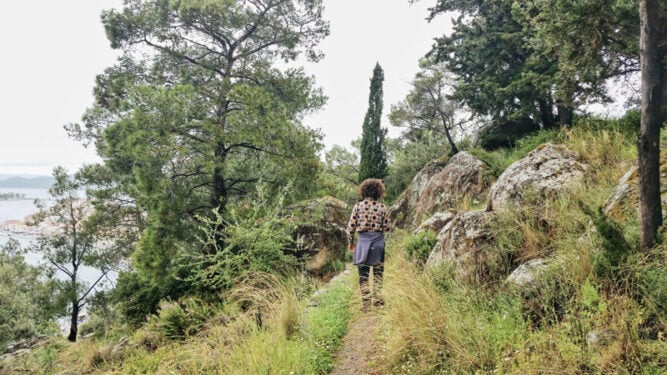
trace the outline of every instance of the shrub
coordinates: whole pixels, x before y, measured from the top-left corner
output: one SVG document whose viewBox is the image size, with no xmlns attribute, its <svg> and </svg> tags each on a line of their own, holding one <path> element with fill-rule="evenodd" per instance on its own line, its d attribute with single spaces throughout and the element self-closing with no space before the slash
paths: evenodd
<svg viewBox="0 0 667 375">
<path fill-rule="evenodd" d="M 424 266 L 433 248 L 437 242 L 437 234 L 433 231 L 429 230 L 418 234 L 411 235 L 404 241 L 403 246 L 409 258 L 420 267 Z"/>
<path fill-rule="evenodd" d="M 203 295 L 229 290 L 238 278 L 249 272 L 267 272 L 285 275 L 296 269 L 298 264 L 295 252 L 291 251 L 294 245 L 292 234 L 295 225 L 293 221 L 281 215 L 283 208 L 283 199 L 289 187 L 277 198 L 269 199 L 267 189 L 259 187 L 257 195 L 231 205 L 229 212 L 224 216 L 215 210 L 212 218 L 200 217 L 201 222 L 200 249 L 183 249 L 178 263 L 183 280 Z M 223 244 L 218 243 L 217 231 L 222 227 L 224 231 Z"/>
<path fill-rule="evenodd" d="M 161 301 L 157 315 L 150 318 L 148 324 L 151 329 L 160 333 L 170 340 L 183 339 L 198 332 L 206 320 L 213 315 L 213 310 L 210 306 L 195 298 L 186 298 L 178 302 Z"/>
</svg>

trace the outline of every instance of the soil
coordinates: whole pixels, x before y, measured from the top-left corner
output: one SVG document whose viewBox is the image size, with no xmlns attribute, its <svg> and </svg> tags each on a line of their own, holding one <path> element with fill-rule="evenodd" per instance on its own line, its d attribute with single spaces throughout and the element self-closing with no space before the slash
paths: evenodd
<svg viewBox="0 0 667 375">
<path fill-rule="evenodd" d="M 376 329 L 378 317 L 376 312 L 372 311 L 368 312 L 360 312 L 360 314 L 352 323 L 348 333 L 343 340 L 343 346 L 337 355 L 336 363 L 334 369 L 331 374 L 336 375 L 349 375 L 353 374 L 364 375 L 382 375 L 383 373 L 372 367 L 377 367 L 377 358 L 379 353 L 378 346 L 376 339 Z"/>
</svg>

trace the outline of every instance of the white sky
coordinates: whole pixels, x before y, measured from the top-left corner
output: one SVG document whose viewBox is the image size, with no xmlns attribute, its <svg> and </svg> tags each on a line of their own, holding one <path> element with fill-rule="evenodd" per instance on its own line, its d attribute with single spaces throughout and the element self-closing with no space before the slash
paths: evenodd
<svg viewBox="0 0 667 375">
<path fill-rule="evenodd" d="M 0 45 L 4 50 L 0 62 L 0 173 L 33 174 L 50 174 L 54 166 L 61 165 L 73 171 L 84 164 L 97 161 L 95 152 L 68 138 L 62 125 L 79 121 L 86 108 L 92 104 L 92 92 L 95 76 L 114 63 L 117 53 L 111 50 L 100 21 L 100 14 L 103 9 L 121 6 L 122 0 L 9 1 L 0 14 Z M 370 79 L 375 62 L 379 62 L 384 70 L 384 127 L 390 128 L 390 136 L 398 134 L 385 119 L 390 106 L 402 99 L 409 90 L 409 82 L 417 71 L 419 58 L 429 50 L 434 38 L 449 30 L 449 18 L 440 17 L 430 24 L 425 21 L 427 10 L 436 0 L 424 0 L 410 7 L 408 0 L 325 0 L 325 17 L 330 21 L 331 33 L 319 46 L 327 56 L 317 64 L 307 66 L 307 71 L 316 76 L 317 84 L 323 88 L 329 100 L 325 109 L 306 119 L 306 125 L 323 130 L 327 148 L 334 144 L 346 146 L 361 135 L 361 127 L 367 107 Z"/>
</svg>

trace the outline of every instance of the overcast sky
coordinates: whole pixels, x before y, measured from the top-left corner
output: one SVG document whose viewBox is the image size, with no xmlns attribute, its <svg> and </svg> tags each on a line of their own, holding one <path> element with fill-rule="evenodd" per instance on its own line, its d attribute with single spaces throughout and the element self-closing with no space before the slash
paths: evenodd
<svg viewBox="0 0 667 375">
<path fill-rule="evenodd" d="M 79 121 L 86 108 L 92 104 L 92 91 L 95 76 L 114 63 L 117 53 L 110 48 L 100 21 L 100 11 L 113 7 L 120 8 L 122 0 L 9 1 L 0 14 L 0 45 L 3 49 L 3 57 L 0 61 L 0 173 L 37 174 L 50 174 L 54 166 L 63 165 L 73 172 L 83 164 L 97 161 L 94 149 L 87 149 L 67 137 L 62 125 Z M 334 144 L 349 147 L 351 141 L 361 136 L 361 126 L 367 107 L 370 79 L 375 62 L 379 62 L 385 71 L 384 92 L 384 127 L 392 128 L 386 119 L 390 106 L 403 98 L 410 88 L 409 82 L 417 71 L 418 59 L 430 49 L 434 38 L 449 30 L 449 19 L 442 16 L 430 24 L 426 22 L 427 10 L 436 0 L 424 0 L 411 6 L 408 0 L 325 0 L 325 16 L 331 23 L 331 35 L 320 44 L 326 58 L 316 64 L 306 66 L 307 71 L 315 76 L 329 98 L 327 106 L 320 112 L 306 119 L 307 125 L 323 130 L 327 148 Z M 398 134 L 395 129 L 390 129 L 390 136 Z"/>
</svg>

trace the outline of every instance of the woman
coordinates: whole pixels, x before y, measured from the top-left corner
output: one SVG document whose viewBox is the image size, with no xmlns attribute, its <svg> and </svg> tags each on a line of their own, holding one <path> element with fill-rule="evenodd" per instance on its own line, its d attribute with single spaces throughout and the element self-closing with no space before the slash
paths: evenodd
<svg viewBox="0 0 667 375">
<path fill-rule="evenodd" d="M 380 179 L 366 179 L 359 185 L 359 194 L 363 200 L 354 205 L 347 228 L 348 249 L 353 253 L 353 264 L 358 266 L 359 276 L 359 282 L 362 298 L 362 309 L 366 310 L 370 306 L 372 297 L 374 297 L 374 304 L 379 306 L 385 304 L 379 295 L 384 267 L 385 249 L 384 232 L 390 230 L 389 217 L 385 205 L 378 201 L 385 196 L 385 187 Z M 368 281 L 371 266 L 373 270 L 373 277 L 374 291 L 370 290 Z M 355 246 L 354 240 L 355 232 L 358 232 L 358 240 Z"/>
</svg>

